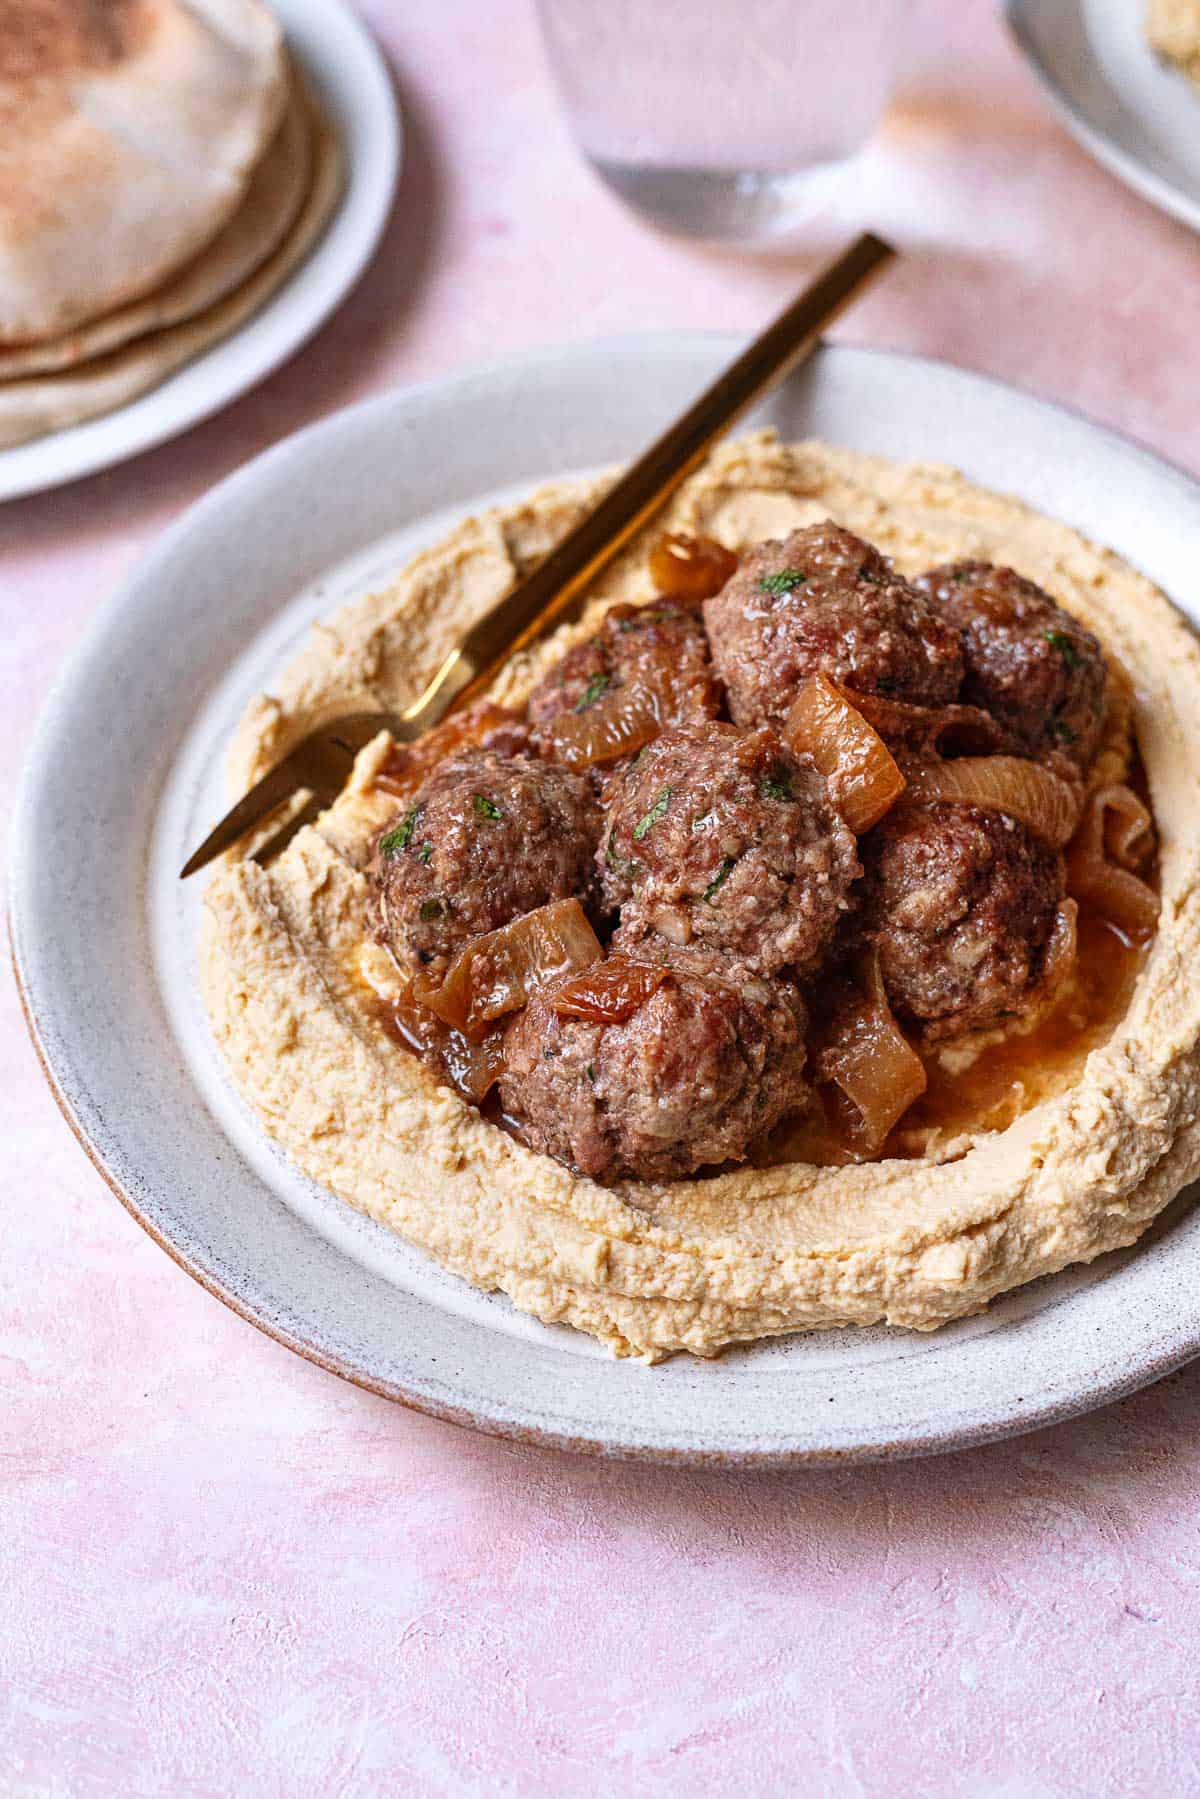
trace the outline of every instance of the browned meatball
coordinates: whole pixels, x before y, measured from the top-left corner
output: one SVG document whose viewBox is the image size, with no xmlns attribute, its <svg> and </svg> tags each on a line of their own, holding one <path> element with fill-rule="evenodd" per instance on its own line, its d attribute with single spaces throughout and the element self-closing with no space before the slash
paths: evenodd
<svg viewBox="0 0 1200 1799">
<path fill-rule="evenodd" d="M 896 809 L 862 843 L 866 873 L 862 924 L 878 946 L 882 974 L 890 1002 L 901 1020 L 932 1042 L 989 1026 L 1009 1015 L 1026 1011 L 1037 995 L 1064 887 L 1062 860 L 1021 825 L 1003 814 L 950 805 Z"/>
<path fill-rule="evenodd" d="M 750 1143 L 805 1100 L 805 1011 L 797 990 L 780 981 L 735 981 L 677 970 L 623 1022 L 607 1023 L 560 1016 L 553 1009 L 554 988 L 539 993 L 507 1029 L 501 1102 L 529 1146 L 599 1180 L 677 1178 L 703 1167 L 743 1158 Z"/>
<path fill-rule="evenodd" d="M 510 757 L 472 749 L 441 763 L 379 838 L 375 869 L 378 929 L 402 965 L 439 976 L 472 936 L 499 928 L 516 917 L 556 899 L 593 893 L 592 858 L 601 822 L 591 787 L 584 777 L 562 767 L 523 756 Z"/>
<path fill-rule="evenodd" d="M 962 651 L 957 631 L 945 623 L 922 594 L 895 572 L 890 562 L 864 540 L 828 521 L 792 533 L 786 540 L 765 543 L 743 558 L 737 574 L 703 608 L 715 666 L 726 687 L 730 713 L 743 727 L 782 719 L 804 679 L 818 671 L 861 692 L 882 693 L 913 704 L 938 705 L 954 700 L 962 675 Z"/>
<path fill-rule="evenodd" d="M 918 583 L 931 597 L 945 619 L 961 631 L 965 660 L 962 700 L 986 709 L 1034 755 L 1063 751 L 1081 767 L 1089 763 L 1097 747 L 1104 714 L 1107 669 L 1098 639 L 1036 585 L 1008 568 L 977 561 L 966 561 L 929 571 Z"/>
<path fill-rule="evenodd" d="M 597 855 L 605 900 L 622 911 L 616 945 L 631 953 L 669 962 L 676 945 L 693 944 L 725 953 L 756 974 L 772 974 L 785 967 L 806 971 L 818 960 L 831 939 L 858 868 L 855 841 L 832 806 L 825 782 L 808 760 L 793 756 L 770 726 L 745 734 L 729 726 L 712 723 L 667 730 L 644 750 L 616 788 Z"/>
<path fill-rule="evenodd" d="M 716 716 L 720 698 L 713 674 L 703 624 L 698 610 L 685 602 L 665 597 L 641 606 L 619 605 L 610 609 L 596 635 L 572 647 L 531 693 L 527 707 L 531 724 L 544 741 L 547 727 L 562 713 L 584 711 L 643 674 L 667 700 L 664 723 Z"/>
</svg>

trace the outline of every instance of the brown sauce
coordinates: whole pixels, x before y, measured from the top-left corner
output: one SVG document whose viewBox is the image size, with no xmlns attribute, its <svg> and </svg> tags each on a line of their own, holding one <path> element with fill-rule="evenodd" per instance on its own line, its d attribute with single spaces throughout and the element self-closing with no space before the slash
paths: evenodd
<svg viewBox="0 0 1200 1799">
<path fill-rule="evenodd" d="M 1060 994 L 1033 1026 L 985 1047 L 965 1068 L 960 1045 L 924 1053 L 928 1090 L 905 1113 L 876 1159 L 923 1157 L 931 1136 L 945 1144 L 970 1133 L 1004 1129 L 1035 1102 L 1064 1090 L 1076 1081 L 1089 1054 L 1108 1039 L 1128 1008 L 1135 982 L 1148 954 L 1149 944 L 1136 944 L 1103 918 L 1080 908 L 1076 965 Z M 857 1160 L 837 1122 L 836 1095 L 819 1092 L 812 1111 L 783 1121 L 751 1158 L 755 1166 L 766 1167 L 801 1161 L 821 1166 L 844 1165 Z"/>
</svg>

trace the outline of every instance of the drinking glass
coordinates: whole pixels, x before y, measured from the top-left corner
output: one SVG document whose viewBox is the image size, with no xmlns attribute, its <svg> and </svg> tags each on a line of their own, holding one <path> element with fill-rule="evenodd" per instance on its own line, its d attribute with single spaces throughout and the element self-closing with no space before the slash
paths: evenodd
<svg viewBox="0 0 1200 1799">
<path fill-rule="evenodd" d="M 837 172 L 867 141 L 889 97 L 906 0 L 537 0 L 549 59 L 581 151 L 615 193 L 665 229 L 701 237 L 743 241 L 784 236 L 812 212 Z"/>
</svg>

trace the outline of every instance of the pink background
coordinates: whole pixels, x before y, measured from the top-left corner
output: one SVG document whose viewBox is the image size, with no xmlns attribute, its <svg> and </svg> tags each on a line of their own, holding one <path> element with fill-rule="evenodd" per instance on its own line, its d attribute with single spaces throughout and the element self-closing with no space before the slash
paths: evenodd
<svg viewBox="0 0 1200 1799">
<path fill-rule="evenodd" d="M 0 1026 L 5 1247 L 0 1262 L 0 1791 L 25 1795 L 505 1793 L 1154 1794 L 1200 1791 L 1196 1702 L 1200 1622 L 1200 1366 L 1089 1419 L 1006 1445 L 929 1462 L 790 1478 L 728 1478 L 602 1465 L 479 1438 L 387 1405 L 308 1366 L 221 1309 L 139 1232 L 87 1163 L 44 1089 L 9 989 Z M 409 158 L 394 224 L 370 276 L 307 352 L 220 417 L 123 469 L 0 511 L 2 795 L 10 795 L 21 748 L 53 671 L 102 601 L 164 525 L 232 468 L 298 425 L 390 383 L 435 375 L 509 349 L 651 326 L 757 327 L 802 278 L 801 259 L 744 259 L 659 238 L 620 209 L 571 154 L 524 4 L 370 2 L 364 9 L 394 59 L 405 110 Z M 839 336 L 944 356 L 1077 405 L 1200 472 L 1194 377 L 1200 320 L 1196 241 L 1092 166 L 1049 116 L 985 0 L 938 8 L 917 14 L 907 85 L 844 224 L 871 221 L 897 237 L 906 260 L 842 326 Z"/>
</svg>

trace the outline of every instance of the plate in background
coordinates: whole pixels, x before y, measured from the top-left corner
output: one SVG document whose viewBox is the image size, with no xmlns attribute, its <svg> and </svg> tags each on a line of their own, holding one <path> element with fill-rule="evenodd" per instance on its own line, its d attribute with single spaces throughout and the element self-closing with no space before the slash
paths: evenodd
<svg viewBox="0 0 1200 1799">
<path fill-rule="evenodd" d="M 987 1440 L 1070 1415 L 1134 1389 L 1200 1352 L 1200 1213 L 1178 1203 L 1139 1246 L 1009 1294 L 980 1316 L 926 1336 L 882 1328 L 814 1333 L 653 1368 L 612 1360 L 588 1337 L 523 1316 L 501 1296 L 481 1294 L 293 1170 L 230 1086 L 208 1031 L 196 988 L 196 936 L 203 881 L 178 882 L 178 867 L 225 805 L 224 754 L 241 709 L 289 659 L 310 623 L 370 587 L 467 513 L 527 491 L 546 478 L 624 460 L 653 438 L 741 347 L 727 336 L 672 335 L 542 353 L 374 399 L 311 426 L 232 475 L 177 522 L 99 615 L 48 700 L 27 763 L 13 829 L 10 892 L 14 953 L 33 1033 L 60 1104 L 105 1178 L 148 1230 L 205 1286 L 269 1334 L 324 1366 L 382 1394 L 481 1429 L 598 1453 L 727 1465 L 781 1465 L 922 1453 Z M 885 352 L 828 347 L 755 414 L 791 438 L 812 435 L 885 456 L 953 462 L 979 483 L 1009 491 L 1114 547 L 1200 617 L 1200 488 L 1185 475 L 1085 420 L 976 375 Z"/>
<path fill-rule="evenodd" d="M 1094 157 L 1155 206 L 1200 230 L 1200 89 L 1180 71 L 1162 62 L 1145 37 L 1145 0 L 1006 0 L 1005 11 L 1011 32 L 1067 128 Z"/>
<path fill-rule="evenodd" d="M 270 0 L 309 82 L 337 130 L 346 164 L 344 191 L 323 233 L 304 260 L 252 318 L 146 393 L 103 416 L 0 451 L 0 501 L 42 491 L 111 466 L 171 438 L 219 410 L 268 375 L 308 340 L 355 285 L 374 253 L 391 208 L 401 159 L 402 132 L 391 74 L 375 42 L 343 0 Z"/>
</svg>

